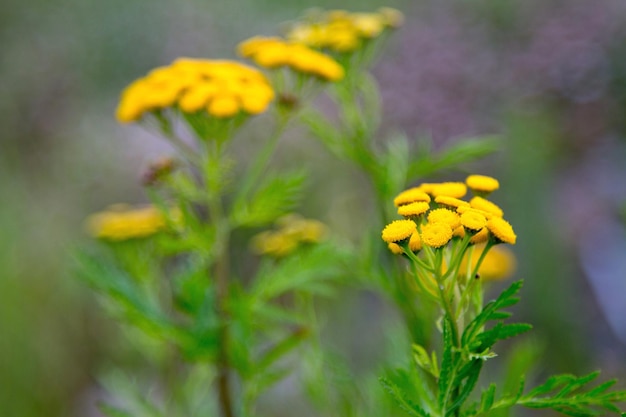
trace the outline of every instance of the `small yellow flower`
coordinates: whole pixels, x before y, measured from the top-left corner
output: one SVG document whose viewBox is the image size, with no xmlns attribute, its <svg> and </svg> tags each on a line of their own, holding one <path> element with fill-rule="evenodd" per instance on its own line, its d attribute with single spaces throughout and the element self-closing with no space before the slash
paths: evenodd
<svg viewBox="0 0 626 417">
<path fill-rule="evenodd" d="M 416 225 L 413 221 L 409 220 L 396 220 L 384 227 L 382 234 L 382 238 L 385 242 L 390 243 L 397 243 L 409 238 L 417 229 Z"/>
<path fill-rule="evenodd" d="M 316 48 L 327 49 L 340 53 L 349 53 L 365 45 L 366 41 L 380 36 L 386 28 L 397 28 L 403 23 L 403 14 L 397 10 L 389 8 L 382 8 L 374 13 L 351 13 L 344 10 L 332 10 L 307 16 L 305 20 L 294 24 L 286 34 L 287 39 L 305 44 Z"/>
<path fill-rule="evenodd" d="M 158 68 L 132 83 L 123 91 L 116 113 L 118 120 L 123 123 L 135 121 L 141 118 L 144 114 L 167 109 L 176 109 L 186 113 L 205 111 L 212 116 L 220 118 L 228 118 L 240 113 L 257 114 L 265 110 L 274 97 L 274 93 L 267 80 L 260 71 L 233 61 L 221 60 L 201 60 L 182 58 L 167 66 Z"/>
<path fill-rule="evenodd" d="M 487 219 L 489 219 L 494 216 L 494 214 L 477 208 L 471 207 L 473 206 L 467 205 L 469 206 L 461 206 L 456 209 L 456 212 L 460 215 L 464 214 L 464 213 L 469 211 L 481 214 L 482 215 Z"/>
<path fill-rule="evenodd" d="M 397 195 L 394 199 L 394 205 L 397 207 L 407 204 L 417 202 L 430 202 L 431 200 L 430 196 L 418 187 L 414 187 L 406 190 Z"/>
<path fill-rule="evenodd" d="M 155 234 L 165 229 L 167 225 L 167 220 L 163 213 L 154 206 L 137 207 L 133 207 L 121 205 L 114 205 L 105 211 L 91 215 L 86 222 L 86 226 L 89 232 L 95 237 L 106 240 L 115 241 L 120 241 L 147 237 Z M 181 212 L 177 209 L 172 209 L 169 215 L 173 223 L 180 223 L 181 219 Z"/>
<path fill-rule="evenodd" d="M 421 238 L 418 232 L 416 230 L 411 236 L 409 240 L 409 249 L 413 252 L 417 252 L 421 250 L 422 249 L 422 245 Z"/>
<path fill-rule="evenodd" d="M 495 246 L 490 249 L 485 256 L 478 270 L 479 279 L 486 281 L 504 280 L 512 275 L 516 267 L 516 260 L 514 255 L 506 246 Z M 485 246 L 482 244 L 476 246 L 471 257 L 471 268 L 474 269 L 480 257 Z M 467 255 L 461 263 L 460 271 L 467 270 Z"/>
<path fill-rule="evenodd" d="M 429 203 L 422 201 L 419 201 L 411 203 L 402 205 L 398 208 L 398 214 L 406 218 L 418 216 L 428 211 L 430 207 Z"/>
<path fill-rule="evenodd" d="M 455 229 L 454 228 L 453 235 L 455 237 L 464 238 L 465 236 L 465 228 L 462 226 L 460 226 Z"/>
<path fill-rule="evenodd" d="M 438 248 L 446 245 L 451 239 L 453 235 L 453 231 L 449 224 L 441 222 L 437 222 L 435 223 L 428 223 L 422 226 L 421 231 L 421 239 L 423 243 L 429 246 L 434 248 Z"/>
<path fill-rule="evenodd" d="M 516 244 L 516 235 L 511 225 L 507 221 L 500 217 L 493 217 L 487 221 L 487 227 L 489 230 L 495 237 L 497 241 L 512 244 Z"/>
<path fill-rule="evenodd" d="M 460 219 L 461 224 L 467 229 L 471 231 L 476 232 L 482 229 L 486 226 L 487 222 L 486 217 L 477 210 L 470 209 L 461 214 Z"/>
<path fill-rule="evenodd" d="M 458 207 L 465 206 L 469 207 L 470 206 L 468 202 L 457 198 L 441 195 L 439 195 L 433 200 L 437 203 L 445 207 L 457 209 Z"/>
<path fill-rule="evenodd" d="M 382 18 L 386 26 L 393 28 L 398 28 L 403 24 L 404 20 L 404 16 L 399 10 L 388 7 L 381 7 L 378 11 Z"/>
<path fill-rule="evenodd" d="M 485 211 L 493 215 L 498 217 L 502 217 L 504 213 L 502 209 L 494 203 L 484 198 L 478 196 L 474 196 L 470 201 L 471 207 Z"/>
<path fill-rule="evenodd" d="M 382 15 L 375 13 L 353 13 L 352 16 L 353 24 L 360 36 L 367 38 L 373 38 L 379 36 L 385 27 L 385 22 Z"/>
<path fill-rule="evenodd" d="M 461 224 L 460 218 L 458 214 L 448 209 L 444 208 L 439 208 L 430 211 L 427 218 L 430 223 L 435 223 L 440 222 L 448 224 L 452 230 L 453 230 L 460 226 Z"/>
<path fill-rule="evenodd" d="M 470 238 L 470 243 L 473 244 L 477 244 L 484 243 L 488 241 L 490 236 L 489 231 L 487 227 L 484 228 L 480 230 Z"/>
<path fill-rule="evenodd" d="M 330 81 L 337 81 L 343 78 L 344 71 L 342 66 L 329 56 L 314 50 L 303 44 L 294 42 L 286 41 L 277 37 L 259 37 L 258 36 L 249 39 L 239 44 L 238 49 L 239 54 L 244 57 L 252 60 L 258 65 L 267 68 L 276 68 L 286 66 L 298 72 L 315 76 Z"/>
<path fill-rule="evenodd" d="M 443 196 L 453 197 L 459 199 L 463 197 L 467 192 L 467 187 L 464 183 L 458 182 L 445 182 L 443 183 L 432 183 L 422 184 L 423 191 L 427 192 L 429 194 L 434 197 Z"/>
<path fill-rule="evenodd" d="M 260 233 L 253 237 L 251 244 L 252 250 L 259 255 L 267 255 L 279 258 L 289 255 L 291 253 L 297 248 L 298 244 L 297 240 L 287 234 L 280 231 L 266 231 Z"/>
<path fill-rule="evenodd" d="M 396 243 L 390 242 L 392 243 L 388 243 L 388 249 L 395 255 L 400 255 L 404 253 L 404 251 L 401 246 Z"/>
<path fill-rule="evenodd" d="M 469 188 L 474 191 L 480 193 L 491 193 L 499 188 L 499 184 L 498 180 L 494 178 L 489 176 L 479 175 L 471 175 L 466 178 L 466 183 Z"/>
</svg>

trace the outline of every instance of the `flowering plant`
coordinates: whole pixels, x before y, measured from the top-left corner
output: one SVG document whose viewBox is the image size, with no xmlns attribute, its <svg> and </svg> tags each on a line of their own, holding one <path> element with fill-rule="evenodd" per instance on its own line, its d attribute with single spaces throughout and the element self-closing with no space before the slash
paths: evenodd
<svg viewBox="0 0 626 417">
<path fill-rule="evenodd" d="M 597 408 L 618 411 L 614 403 L 626 399 L 626 391 L 609 391 L 610 382 L 580 394 L 575 391 L 596 377 L 558 376 L 526 394 L 521 391 L 495 399 L 495 384 L 488 388 L 477 403 L 464 406 L 475 388 L 483 363 L 494 356 L 493 344 L 529 330 L 529 325 L 503 323 L 509 315 L 501 309 L 513 305 L 521 283 L 515 283 L 494 301 L 483 305 L 483 281 L 510 271 L 513 255 L 499 249 L 502 244 L 515 244 L 516 235 L 499 207 L 485 197 L 500 186 L 496 179 L 474 174 L 463 183 L 426 184 L 406 189 L 414 181 L 489 154 L 500 145 L 491 138 L 465 139 L 443 151 L 433 152 L 425 141 L 416 149 L 404 135 L 397 135 L 380 144 L 378 136 L 381 112 L 377 86 L 368 69 L 384 38 L 402 24 L 402 13 L 386 7 L 375 13 L 316 12 L 291 25 L 285 37 L 253 37 L 239 44 L 237 53 L 255 63 L 260 69 L 236 61 L 181 58 L 135 81 L 123 92 L 117 112 L 119 122 L 138 122 L 162 135 L 176 149 L 176 155 L 154 162 L 142 178 L 151 203 L 140 207 L 116 205 L 89 218 L 86 225 L 101 244 L 77 253 L 80 274 L 99 292 L 107 308 L 123 325 L 150 365 L 148 375 L 126 378 L 116 371 L 103 376 L 103 382 L 119 395 L 112 403 L 100 405 L 107 416 L 220 415 L 224 417 L 257 415 L 260 396 L 297 369 L 312 400 L 326 415 L 393 415 L 400 412 L 375 394 L 384 390 L 370 388 L 371 404 L 358 404 L 364 388 L 354 380 L 329 393 L 327 376 L 337 370 L 324 367 L 328 357 L 321 343 L 318 302 L 323 296 L 331 300 L 345 281 L 375 287 L 392 300 L 402 315 L 418 368 L 403 369 L 382 379 L 383 385 L 405 412 L 417 416 L 479 415 L 518 404 L 539 408 L 550 408 L 572 415 L 594 415 Z M 307 176 L 303 171 L 273 172 L 271 161 L 283 133 L 296 122 L 302 124 L 335 155 L 361 169 L 373 189 L 379 221 L 363 228 L 363 238 L 350 244 L 319 221 L 293 213 L 304 194 Z M 272 125 L 263 145 L 244 168 L 232 147 L 242 134 L 242 127 L 263 113 Z M 313 105 L 314 96 L 326 93 L 339 113 L 336 121 Z M 389 255 L 401 255 L 408 260 L 409 270 L 402 269 Z M 377 240 L 375 230 L 388 222 L 381 235 L 389 250 Z M 402 220 L 393 220 L 392 199 Z M 471 201 L 462 200 L 468 188 L 475 194 Z M 439 343 L 433 342 L 432 327 L 439 329 Z"/>
</svg>

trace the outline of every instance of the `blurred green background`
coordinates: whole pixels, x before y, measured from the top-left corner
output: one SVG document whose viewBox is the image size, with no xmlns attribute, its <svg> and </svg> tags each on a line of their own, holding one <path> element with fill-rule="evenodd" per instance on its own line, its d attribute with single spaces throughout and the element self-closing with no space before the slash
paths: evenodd
<svg viewBox="0 0 626 417">
<path fill-rule="evenodd" d="M 405 12 L 406 25 L 396 33 L 373 70 L 380 83 L 385 113 L 381 136 L 401 130 L 413 137 L 431 137 L 436 149 L 470 135 L 500 134 L 504 150 L 485 160 L 432 180 L 459 179 L 470 170 L 493 175 L 501 179 L 502 189 L 493 199 L 503 206 L 520 237 L 515 249 L 520 262 L 517 276 L 527 279 L 519 314 L 536 326 L 532 342 L 544 349 L 539 372 L 558 371 L 584 372 L 601 368 L 608 375 L 626 379 L 626 278 L 624 226 L 626 191 L 626 6 L 622 0 L 518 0 L 324 1 L 182 1 L 5 0 L 0 3 L 0 126 L 0 417 L 95 415 L 93 401 L 104 397 L 95 376 L 110 362 L 132 362 L 114 323 L 107 319 L 87 288 L 71 274 L 69 250 L 87 239 L 81 225 L 87 215 L 113 202 L 145 202 L 139 179 L 145 163 L 169 151 L 163 142 L 135 126 L 118 126 L 113 115 L 119 93 L 130 81 L 180 56 L 234 58 L 234 45 L 249 36 L 277 34 L 281 23 L 299 16 L 306 8 L 315 7 L 368 11 L 387 5 Z M 320 218 L 339 230 L 357 209 L 372 203 L 370 190 L 356 171 L 335 161 L 319 146 L 295 131 L 286 142 L 277 163 L 305 162 L 314 176 L 310 216 Z M 345 349 L 373 350 L 377 340 L 367 336 L 373 313 L 387 314 L 389 309 L 362 307 L 383 302 L 374 293 L 347 304 L 347 316 L 337 322 Z M 368 209 L 352 223 L 368 221 Z M 368 356 L 355 350 L 355 359 Z"/>
</svg>

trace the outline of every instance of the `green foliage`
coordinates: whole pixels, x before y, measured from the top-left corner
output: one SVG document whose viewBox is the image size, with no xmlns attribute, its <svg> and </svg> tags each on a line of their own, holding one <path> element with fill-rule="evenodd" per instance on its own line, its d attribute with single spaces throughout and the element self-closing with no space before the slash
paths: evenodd
<svg viewBox="0 0 626 417">
<path fill-rule="evenodd" d="M 291 212 L 301 197 L 306 178 L 305 172 L 297 172 L 295 173 L 283 173 L 270 176 L 260 185 L 257 191 L 248 201 L 238 200 L 232 209 L 230 214 L 230 218 L 233 226 L 250 227 L 255 227 L 268 225 L 281 216 Z"/>
</svg>

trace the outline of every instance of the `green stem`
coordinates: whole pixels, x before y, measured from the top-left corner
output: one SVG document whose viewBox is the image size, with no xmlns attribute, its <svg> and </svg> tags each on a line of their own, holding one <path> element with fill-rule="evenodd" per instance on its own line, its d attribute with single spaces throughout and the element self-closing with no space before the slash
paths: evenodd
<svg viewBox="0 0 626 417">
<path fill-rule="evenodd" d="M 229 320 L 229 315 L 227 303 L 229 292 L 229 276 L 230 272 L 228 247 L 230 238 L 230 227 L 222 206 L 221 191 L 216 183 L 221 167 L 220 163 L 223 156 L 220 142 L 207 142 L 205 165 L 203 171 L 207 195 L 207 203 L 209 214 L 209 221 L 214 225 L 216 233 L 215 242 L 216 260 L 209 277 L 215 279 L 216 293 L 216 311 L 220 321 L 219 330 L 219 346 L 217 358 L 217 380 L 218 402 L 222 417 L 234 417 L 230 378 L 231 368 L 228 354 L 230 341 Z"/>
</svg>

